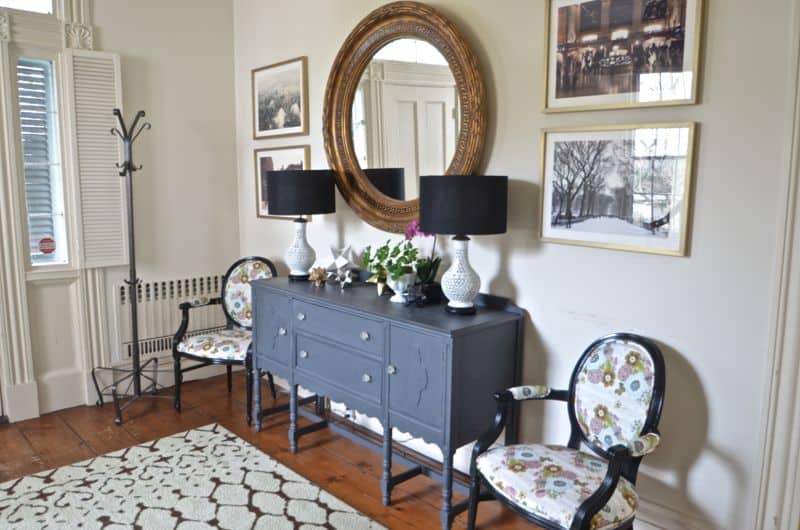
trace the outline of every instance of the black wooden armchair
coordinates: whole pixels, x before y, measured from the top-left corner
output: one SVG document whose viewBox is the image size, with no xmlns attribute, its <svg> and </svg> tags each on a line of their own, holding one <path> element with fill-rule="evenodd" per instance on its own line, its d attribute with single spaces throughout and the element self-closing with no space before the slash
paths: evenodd
<svg viewBox="0 0 800 530">
<path fill-rule="evenodd" d="M 227 365 L 227 380 L 228 392 L 232 391 L 232 366 L 243 365 L 246 371 L 247 421 L 249 426 L 252 421 L 252 390 L 253 384 L 252 357 L 252 299 L 250 282 L 260 279 L 275 277 L 277 273 L 273 263 L 266 258 L 251 256 L 236 261 L 227 271 L 222 281 L 221 298 L 200 298 L 183 303 L 179 307 L 182 312 L 181 324 L 173 339 L 173 347 L 175 390 L 175 409 L 181 411 L 181 386 L 184 373 L 210 365 Z M 227 325 L 226 329 L 216 332 L 186 337 L 191 309 L 208 305 L 220 305 L 226 317 Z M 276 395 L 272 373 L 267 372 L 273 399 Z M 183 358 L 197 362 L 186 368 L 180 367 Z"/>
<path fill-rule="evenodd" d="M 639 499 L 634 488 L 641 458 L 655 449 L 660 441 L 657 427 L 661 414 L 665 389 L 665 370 L 662 354 L 652 341 L 636 335 L 621 333 L 599 339 L 587 348 L 574 369 L 568 390 L 553 390 L 544 386 L 519 386 L 494 395 L 498 406 L 494 424 L 474 445 L 470 471 L 471 479 L 467 529 L 474 530 L 478 504 L 482 500 L 497 500 L 529 521 L 549 530 L 597 530 L 632 529 Z M 502 432 L 514 400 L 548 399 L 566 402 L 572 432 L 567 446 L 524 444 L 491 448 Z M 592 453 L 580 449 L 587 446 Z"/>
</svg>

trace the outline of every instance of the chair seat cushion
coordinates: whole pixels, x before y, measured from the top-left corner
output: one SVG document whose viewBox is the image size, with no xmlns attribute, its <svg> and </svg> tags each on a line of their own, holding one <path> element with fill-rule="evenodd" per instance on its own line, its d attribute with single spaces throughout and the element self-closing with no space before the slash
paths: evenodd
<svg viewBox="0 0 800 530">
<path fill-rule="evenodd" d="M 230 329 L 185 338 L 178 344 L 177 351 L 198 357 L 216 360 L 239 361 L 244 362 L 247 352 L 252 341 L 252 331 L 244 329 Z"/>
<path fill-rule="evenodd" d="M 569 528 L 576 512 L 580 506 L 602 483 L 607 469 L 607 462 L 598 457 L 562 446 L 525 444 L 494 448 L 480 455 L 476 461 L 478 470 L 499 494 L 529 513 L 547 521 Z M 605 530 L 617 527 L 634 516 L 638 505 L 638 497 L 630 483 L 622 477 L 609 502 L 591 521 L 591 530 Z"/>
</svg>

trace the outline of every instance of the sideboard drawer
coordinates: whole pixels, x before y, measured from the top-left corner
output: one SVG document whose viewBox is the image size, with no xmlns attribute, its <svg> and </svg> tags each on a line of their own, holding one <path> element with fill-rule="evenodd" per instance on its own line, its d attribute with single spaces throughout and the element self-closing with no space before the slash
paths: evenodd
<svg viewBox="0 0 800 530">
<path fill-rule="evenodd" d="M 289 368 L 291 355 L 291 320 L 290 316 L 291 302 L 288 297 L 265 290 L 254 298 L 254 355 L 265 357 Z"/>
<path fill-rule="evenodd" d="M 384 325 L 381 321 L 368 319 L 360 316 L 338 310 L 334 310 L 301 301 L 295 300 L 293 304 L 293 313 L 292 317 L 295 329 L 299 331 L 307 331 L 319 336 L 324 337 L 373 354 L 382 360 L 384 347 Z"/>
<path fill-rule="evenodd" d="M 295 365 L 297 370 L 305 372 L 317 379 L 325 382 L 356 398 L 374 403 L 379 405 L 382 400 L 383 372 L 382 363 L 368 358 L 363 355 L 298 333 L 296 340 L 296 346 Z"/>
</svg>

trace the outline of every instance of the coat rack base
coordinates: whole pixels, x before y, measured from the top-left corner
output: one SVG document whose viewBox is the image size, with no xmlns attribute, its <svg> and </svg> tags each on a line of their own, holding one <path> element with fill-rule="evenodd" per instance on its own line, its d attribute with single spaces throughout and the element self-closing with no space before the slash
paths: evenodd
<svg viewBox="0 0 800 530">
<path fill-rule="evenodd" d="M 98 397 L 95 405 L 102 406 L 106 403 L 104 398 L 111 398 L 114 405 L 115 415 L 114 423 L 119 426 L 123 423 L 122 413 L 134 403 L 141 399 L 175 399 L 171 396 L 157 393 L 168 388 L 158 383 L 158 373 L 172 373 L 172 370 L 158 370 L 158 358 L 152 358 L 141 364 L 138 369 L 117 367 L 97 367 L 92 370 L 92 378 Z M 102 387 L 98 381 L 98 373 L 110 373 L 112 382 Z M 149 383 L 144 389 L 134 383 L 137 379 Z M 136 389 L 137 385 L 139 388 L 137 393 Z"/>
</svg>

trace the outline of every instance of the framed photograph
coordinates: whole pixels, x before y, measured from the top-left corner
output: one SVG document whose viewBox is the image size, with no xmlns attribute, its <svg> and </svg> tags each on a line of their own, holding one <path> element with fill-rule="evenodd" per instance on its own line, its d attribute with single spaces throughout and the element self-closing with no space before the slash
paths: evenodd
<svg viewBox="0 0 800 530">
<path fill-rule="evenodd" d="M 703 0 L 546 0 L 546 45 L 544 107 L 545 112 L 554 112 L 690 104 L 697 103 Z"/>
<path fill-rule="evenodd" d="M 308 134 L 307 77 L 307 57 L 300 57 L 294 59 L 252 70 L 253 135 L 254 139 Z"/>
<path fill-rule="evenodd" d="M 268 171 L 277 170 L 301 170 L 310 168 L 310 146 L 306 145 L 271 148 L 263 148 L 254 150 L 256 183 L 256 196 L 257 216 L 261 218 L 294 219 L 294 216 L 274 215 L 269 215 L 269 198 L 267 192 Z M 310 220 L 310 216 L 305 217 Z"/>
<path fill-rule="evenodd" d="M 686 256 L 692 184 L 695 123 L 598 127 L 579 129 L 553 129 L 544 131 L 542 141 L 542 173 L 540 234 L 543 241 L 678 256 Z"/>
</svg>

